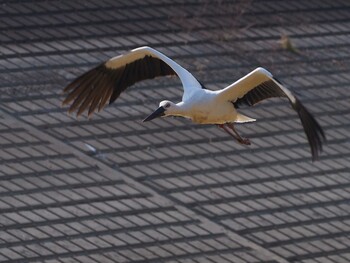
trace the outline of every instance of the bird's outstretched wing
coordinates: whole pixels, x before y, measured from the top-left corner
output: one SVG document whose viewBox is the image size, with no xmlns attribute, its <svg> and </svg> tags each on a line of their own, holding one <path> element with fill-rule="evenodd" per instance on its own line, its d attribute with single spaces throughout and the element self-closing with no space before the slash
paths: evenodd
<svg viewBox="0 0 350 263">
<path fill-rule="evenodd" d="M 317 160 L 319 154 L 322 150 L 322 143 L 326 141 L 325 135 L 321 127 L 313 116 L 308 111 L 299 100 L 292 92 L 282 85 L 277 79 L 273 77 L 271 73 L 262 68 L 258 68 L 224 89 L 220 93 L 220 99 L 232 101 L 236 108 L 245 104 L 249 106 L 252 106 L 263 100 L 274 97 L 284 97 L 288 99 L 292 107 L 298 114 L 307 137 L 311 150 L 313 160 Z"/>
<path fill-rule="evenodd" d="M 140 47 L 125 54 L 110 59 L 85 73 L 77 78 L 64 89 L 68 94 L 61 105 L 72 103 L 68 111 L 70 113 L 77 110 L 77 117 L 88 109 L 88 116 L 91 116 L 97 108 L 99 112 L 105 106 L 107 102 L 110 104 L 116 100 L 123 91 L 137 82 L 147 79 L 152 79 L 156 77 L 172 75 L 177 75 L 180 79 L 184 88 L 184 95 L 191 93 L 194 87 L 199 89 L 200 85 L 193 75 L 174 61 L 163 54 L 149 47 Z"/>
</svg>

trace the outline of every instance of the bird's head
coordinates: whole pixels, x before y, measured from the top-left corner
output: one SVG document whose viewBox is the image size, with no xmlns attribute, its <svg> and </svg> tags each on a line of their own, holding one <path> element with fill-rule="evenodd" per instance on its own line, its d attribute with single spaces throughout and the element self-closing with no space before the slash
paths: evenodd
<svg viewBox="0 0 350 263">
<path fill-rule="evenodd" d="M 151 114 L 142 121 L 144 122 L 149 121 L 155 119 L 155 118 L 164 116 L 173 115 L 177 107 L 177 105 L 171 101 L 165 100 L 166 101 L 162 101 L 159 103 L 159 107 Z"/>
</svg>

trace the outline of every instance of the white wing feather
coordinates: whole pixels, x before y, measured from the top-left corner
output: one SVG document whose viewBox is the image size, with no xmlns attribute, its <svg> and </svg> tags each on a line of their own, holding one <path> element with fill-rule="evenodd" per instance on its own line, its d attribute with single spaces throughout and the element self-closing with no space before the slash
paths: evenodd
<svg viewBox="0 0 350 263">
<path fill-rule="evenodd" d="M 147 55 L 158 58 L 170 66 L 176 73 L 180 79 L 182 83 L 184 91 L 183 97 L 183 101 L 191 97 L 194 91 L 202 88 L 201 85 L 195 77 L 188 71 L 173 60 L 168 57 L 162 53 L 152 48 L 147 46 L 143 46 L 132 50 L 129 53 L 112 58 L 106 62 L 106 67 L 111 68 L 117 68 L 130 62 L 135 60 L 140 59 Z"/>
</svg>

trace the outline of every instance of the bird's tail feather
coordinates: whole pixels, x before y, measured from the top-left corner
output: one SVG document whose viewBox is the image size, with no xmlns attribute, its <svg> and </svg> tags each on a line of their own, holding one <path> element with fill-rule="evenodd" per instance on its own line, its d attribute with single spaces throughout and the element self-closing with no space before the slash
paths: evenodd
<svg viewBox="0 0 350 263">
<path fill-rule="evenodd" d="M 235 123 L 242 123 L 253 122 L 257 120 L 255 119 L 254 119 L 239 113 L 237 113 L 237 117 L 235 121 Z"/>
</svg>

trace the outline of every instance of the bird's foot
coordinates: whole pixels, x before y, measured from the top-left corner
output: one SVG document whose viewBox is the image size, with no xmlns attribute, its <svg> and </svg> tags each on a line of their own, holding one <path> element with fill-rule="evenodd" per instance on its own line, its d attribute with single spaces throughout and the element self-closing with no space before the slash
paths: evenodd
<svg viewBox="0 0 350 263">
<path fill-rule="evenodd" d="M 233 125 L 223 124 L 217 124 L 217 127 L 221 128 L 228 134 L 232 137 L 239 143 L 243 145 L 250 145 L 251 143 L 249 139 L 248 138 L 244 138 L 239 135 L 235 130 L 233 127 Z M 231 129 L 228 129 L 229 128 Z"/>
<path fill-rule="evenodd" d="M 247 145 L 251 145 L 251 143 L 249 139 L 247 138 L 239 137 L 241 138 L 237 138 L 237 140 L 240 144 Z"/>
</svg>

